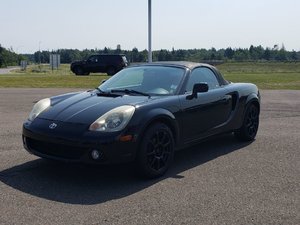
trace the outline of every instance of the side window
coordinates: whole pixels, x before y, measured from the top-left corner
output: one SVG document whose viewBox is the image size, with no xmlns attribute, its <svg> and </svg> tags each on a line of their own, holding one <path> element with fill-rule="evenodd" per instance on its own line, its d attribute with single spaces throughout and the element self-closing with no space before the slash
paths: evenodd
<svg viewBox="0 0 300 225">
<path fill-rule="evenodd" d="M 97 63 L 98 61 L 98 56 L 92 56 L 87 60 L 90 61 L 92 63 Z"/>
<path fill-rule="evenodd" d="M 98 62 L 103 62 L 105 57 L 104 57 L 100 55 L 100 56 L 97 57 L 97 62 L 100 63 Z"/>
<path fill-rule="evenodd" d="M 186 92 L 191 92 L 195 83 L 207 83 L 209 87 L 209 90 L 217 88 L 220 86 L 218 81 L 213 71 L 208 68 L 204 67 L 200 67 L 202 68 L 197 68 L 193 70 L 191 74 L 187 85 Z"/>
</svg>

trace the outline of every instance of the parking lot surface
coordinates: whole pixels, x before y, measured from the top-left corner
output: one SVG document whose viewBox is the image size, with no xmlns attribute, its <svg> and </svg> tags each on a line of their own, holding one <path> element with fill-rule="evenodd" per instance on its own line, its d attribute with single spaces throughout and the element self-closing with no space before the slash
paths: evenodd
<svg viewBox="0 0 300 225">
<path fill-rule="evenodd" d="M 0 224 L 140 224 L 217 224 L 271 224 L 300 224 L 300 95 L 300 91 L 262 91 L 262 101 L 260 127 L 256 140 L 251 143 L 243 143 L 236 141 L 233 135 L 225 135 L 176 153 L 173 165 L 167 174 L 160 179 L 146 180 L 136 176 L 133 165 L 96 166 L 58 163 L 44 160 L 29 154 L 23 148 L 21 138 L 22 123 L 27 117 L 34 103 L 41 98 L 72 91 L 75 89 L 48 89 L 2 88 L 0 94 Z"/>
</svg>

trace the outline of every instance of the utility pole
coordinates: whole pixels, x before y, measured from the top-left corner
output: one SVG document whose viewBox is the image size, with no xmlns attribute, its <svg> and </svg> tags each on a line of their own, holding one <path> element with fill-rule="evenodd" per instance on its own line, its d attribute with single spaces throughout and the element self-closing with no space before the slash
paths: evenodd
<svg viewBox="0 0 300 225">
<path fill-rule="evenodd" d="M 152 61 L 152 14 L 151 16 L 152 12 L 152 7 L 151 0 L 148 0 L 148 62 L 151 63 Z"/>
<path fill-rule="evenodd" d="M 41 41 L 39 41 L 39 64 L 41 64 L 41 48 L 40 50 Z"/>
</svg>

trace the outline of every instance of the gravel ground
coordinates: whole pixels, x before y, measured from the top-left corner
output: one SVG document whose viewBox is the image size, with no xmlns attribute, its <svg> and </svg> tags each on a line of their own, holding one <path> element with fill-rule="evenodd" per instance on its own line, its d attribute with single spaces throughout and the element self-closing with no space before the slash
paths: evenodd
<svg viewBox="0 0 300 225">
<path fill-rule="evenodd" d="M 10 71 L 21 68 L 19 67 L 18 67 L 12 66 L 14 67 L 0 68 L 0 74 L 6 74 L 10 73 Z"/>
<path fill-rule="evenodd" d="M 139 224 L 217 224 L 262 224 L 266 225 L 287 224 L 300 224 L 300 155 L 299 151 L 300 141 L 300 91 L 262 91 L 262 105 L 260 127 L 256 140 L 251 143 L 239 143 L 229 134 L 177 153 L 172 167 L 165 177 L 155 180 L 143 180 L 135 176 L 131 165 L 106 166 L 93 166 L 56 163 L 40 159 L 27 153 L 22 147 L 21 136 L 22 123 L 28 115 L 34 102 L 44 97 L 72 91 L 72 89 L 42 89 L 2 88 L 0 94 L 0 224 Z"/>
</svg>

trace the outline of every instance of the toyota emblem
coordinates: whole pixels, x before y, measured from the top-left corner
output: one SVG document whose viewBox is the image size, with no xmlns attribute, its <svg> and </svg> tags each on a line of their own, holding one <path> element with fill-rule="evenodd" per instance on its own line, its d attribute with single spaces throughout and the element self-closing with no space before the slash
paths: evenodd
<svg viewBox="0 0 300 225">
<path fill-rule="evenodd" d="M 57 124 L 55 123 L 53 123 L 49 125 L 50 130 L 51 129 L 55 129 L 57 126 Z"/>
</svg>

